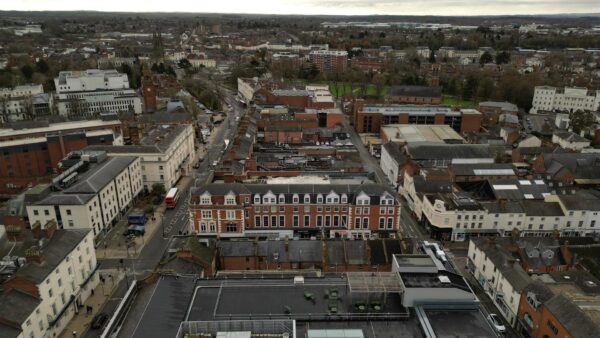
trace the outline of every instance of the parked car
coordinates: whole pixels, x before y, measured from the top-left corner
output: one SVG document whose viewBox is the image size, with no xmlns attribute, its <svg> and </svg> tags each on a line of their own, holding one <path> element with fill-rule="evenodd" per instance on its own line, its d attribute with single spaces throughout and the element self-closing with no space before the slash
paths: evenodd
<svg viewBox="0 0 600 338">
<path fill-rule="evenodd" d="M 109 318 L 107 314 L 103 313 L 99 313 L 99 314 L 95 316 L 92 322 L 91 328 L 94 329 L 99 329 L 103 327 Z"/>
<path fill-rule="evenodd" d="M 498 316 L 498 315 L 492 313 L 487 317 L 494 327 L 495 330 L 499 333 L 504 333 L 506 332 L 506 328 L 499 317 Z"/>
</svg>

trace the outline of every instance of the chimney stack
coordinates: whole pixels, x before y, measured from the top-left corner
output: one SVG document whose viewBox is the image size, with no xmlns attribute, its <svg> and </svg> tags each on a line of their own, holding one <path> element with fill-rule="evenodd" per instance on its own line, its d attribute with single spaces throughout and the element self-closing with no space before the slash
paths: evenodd
<svg viewBox="0 0 600 338">
<path fill-rule="evenodd" d="M 32 246 L 25 251 L 25 254 L 27 262 L 35 262 L 39 264 L 40 264 L 44 261 L 43 256 L 43 254 L 41 248 L 37 246 Z"/>
</svg>

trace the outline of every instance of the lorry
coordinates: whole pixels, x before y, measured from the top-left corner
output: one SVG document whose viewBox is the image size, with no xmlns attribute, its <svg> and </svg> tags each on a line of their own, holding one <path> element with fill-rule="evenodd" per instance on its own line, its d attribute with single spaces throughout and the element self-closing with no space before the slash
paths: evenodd
<svg viewBox="0 0 600 338">
<path fill-rule="evenodd" d="M 128 223 L 131 225 L 141 225 L 143 226 L 146 222 L 146 216 L 144 212 L 140 211 L 133 211 L 135 212 L 131 212 L 128 216 Z"/>
<path fill-rule="evenodd" d="M 136 225 L 134 224 L 129 226 L 124 235 L 129 236 L 137 236 L 144 235 L 145 233 L 145 229 L 144 225 Z"/>
</svg>

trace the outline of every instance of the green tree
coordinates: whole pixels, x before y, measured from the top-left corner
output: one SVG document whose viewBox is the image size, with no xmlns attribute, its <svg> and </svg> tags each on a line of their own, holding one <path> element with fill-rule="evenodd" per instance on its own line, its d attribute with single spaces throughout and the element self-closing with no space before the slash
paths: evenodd
<svg viewBox="0 0 600 338">
<path fill-rule="evenodd" d="M 487 51 L 483 53 L 480 58 L 480 64 L 482 65 L 493 62 L 493 56 Z"/>
<path fill-rule="evenodd" d="M 32 66 L 28 64 L 24 64 L 20 69 L 21 72 L 25 78 L 29 81 L 30 81 L 34 72 L 34 70 Z"/>
<path fill-rule="evenodd" d="M 474 94 L 478 93 L 477 92 L 478 86 L 478 79 L 471 75 L 466 79 L 462 89 L 462 98 L 466 100 L 469 100 L 473 98 Z"/>
<path fill-rule="evenodd" d="M 48 64 L 45 60 L 40 58 L 36 63 L 36 71 L 40 73 L 46 74 L 49 70 L 49 68 Z"/>
<path fill-rule="evenodd" d="M 594 115 L 589 111 L 578 110 L 570 114 L 571 125 L 573 129 L 573 132 L 578 134 L 586 127 L 593 125 L 594 121 Z"/>
<path fill-rule="evenodd" d="M 375 87 L 377 96 L 381 96 L 383 95 L 383 91 L 386 81 L 386 79 L 384 75 L 382 74 L 377 74 L 373 76 L 372 82 Z"/>
<path fill-rule="evenodd" d="M 497 52 L 495 59 L 496 64 L 500 65 L 501 64 L 505 64 L 509 63 L 510 59 L 510 53 L 506 51 L 502 51 L 498 53 Z"/>
<path fill-rule="evenodd" d="M 152 186 L 152 194 L 157 197 L 162 198 L 165 196 L 166 192 L 166 190 L 164 184 L 160 183 L 154 183 Z"/>
</svg>

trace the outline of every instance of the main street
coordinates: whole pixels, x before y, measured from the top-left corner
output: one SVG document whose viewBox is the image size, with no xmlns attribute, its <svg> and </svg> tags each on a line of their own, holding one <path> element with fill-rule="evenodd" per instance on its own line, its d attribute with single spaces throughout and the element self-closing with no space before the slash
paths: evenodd
<svg viewBox="0 0 600 338">
<path fill-rule="evenodd" d="M 167 209 L 161 219 L 162 227 L 156 231 L 152 237 L 150 237 L 137 258 L 123 259 L 98 259 L 102 269 L 119 268 L 127 270 L 127 280 L 122 281 L 118 286 L 113 296 L 105 305 L 103 309 L 104 313 L 111 314 L 115 310 L 126 291 L 128 282 L 132 280 L 133 275 L 138 279 L 148 276 L 156 267 L 165 254 L 174 235 L 188 231 L 187 227 L 189 220 L 189 193 L 195 179 L 201 180 L 209 177 L 214 169 L 213 162 L 221 160 L 226 148 L 225 139 L 232 141 L 237 129 L 239 120 L 244 113 L 244 108 L 238 104 L 233 93 L 227 89 L 223 89 L 225 104 L 230 104 L 231 110 L 225 105 L 226 117 L 219 127 L 214 129 L 214 134 L 210 136 L 202 158 L 199 160 L 197 172 L 193 172 L 191 179 L 182 179 L 178 185 L 183 195 L 174 209 Z M 132 325 L 137 322 L 150 296 L 149 290 L 142 290 L 134 303 L 119 337 L 128 337 L 134 328 Z M 86 337 L 97 337 L 98 331 L 88 331 Z"/>
<path fill-rule="evenodd" d="M 353 143 L 356 147 L 360 155 L 361 159 L 366 171 L 374 173 L 376 182 L 388 186 L 393 186 L 392 184 L 381 168 L 376 158 L 372 156 L 368 150 L 364 145 L 360 137 L 349 123 L 348 119 L 344 119 L 343 124 L 345 129 L 348 133 Z M 427 236 L 422 228 L 416 222 L 412 216 L 412 212 L 409 208 L 407 203 L 401 196 L 401 219 L 400 232 L 403 238 L 413 238 L 420 240 L 427 238 Z"/>
</svg>

